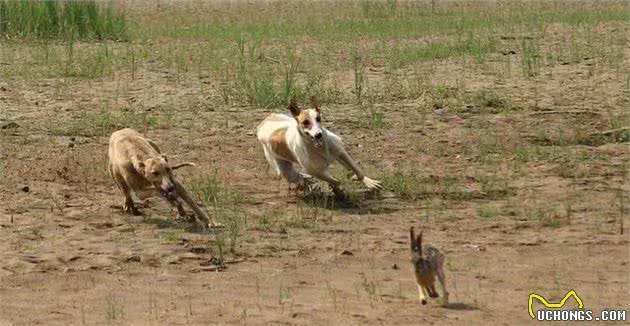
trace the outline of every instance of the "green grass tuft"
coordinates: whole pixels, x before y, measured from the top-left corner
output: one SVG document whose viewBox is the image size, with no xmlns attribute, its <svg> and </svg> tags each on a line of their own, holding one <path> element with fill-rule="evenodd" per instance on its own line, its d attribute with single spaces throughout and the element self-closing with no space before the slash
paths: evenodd
<svg viewBox="0 0 630 326">
<path fill-rule="evenodd" d="M 68 0 L 64 1 L 56 0 L 37 1 L 21 0 L 0 0 L 0 37 L 9 38 L 50 38 L 65 39 L 69 37 L 77 37 L 81 39 L 94 39 L 101 40 L 105 39 L 118 40 L 126 39 L 127 28 L 125 16 L 119 11 L 110 6 L 102 6 L 93 0 Z"/>
</svg>

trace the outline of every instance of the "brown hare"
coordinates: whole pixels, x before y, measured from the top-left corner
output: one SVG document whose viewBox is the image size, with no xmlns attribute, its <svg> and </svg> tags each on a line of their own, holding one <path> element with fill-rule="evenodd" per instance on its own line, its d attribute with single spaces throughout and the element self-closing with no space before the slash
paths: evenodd
<svg viewBox="0 0 630 326">
<path fill-rule="evenodd" d="M 426 245 L 423 249 L 422 242 L 422 230 L 416 238 L 413 226 L 410 229 L 410 237 L 413 267 L 416 280 L 418 287 L 420 301 L 424 306 L 427 302 L 427 297 L 436 298 L 440 297 L 435 288 L 435 277 L 437 277 L 441 287 L 441 305 L 448 305 L 448 293 L 445 284 L 445 276 L 443 268 L 444 256 L 437 248 L 431 245 Z"/>
</svg>

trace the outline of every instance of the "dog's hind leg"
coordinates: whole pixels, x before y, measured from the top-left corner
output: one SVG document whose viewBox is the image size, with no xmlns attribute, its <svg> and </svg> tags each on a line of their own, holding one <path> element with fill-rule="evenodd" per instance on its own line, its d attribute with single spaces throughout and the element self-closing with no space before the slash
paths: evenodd
<svg viewBox="0 0 630 326">
<path fill-rule="evenodd" d="M 323 172 L 312 173 L 313 175 L 314 176 L 328 183 L 332 190 L 336 197 L 345 198 L 345 194 L 341 188 L 338 186 L 340 186 L 340 182 L 335 178 L 327 171 L 321 171 Z"/>
<path fill-rule="evenodd" d="M 299 184 L 299 183 L 303 182 L 304 177 L 293 168 L 293 163 L 288 161 L 275 159 L 274 160 L 277 168 L 279 172 L 289 183 L 295 183 Z"/>
<path fill-rule="evenodd" d="M 271 150 L 267 144 L 263 143 L 262 145 L 264 153 L 265 156 L 269 164 L 275 172 L 277 175 L 281 175 L 281 171 L 277 163 L 277 159 L 273 156 L 273 154 Z"/>
<path fill-rule="evenodd" d="M 448 298 L 449 294 L 446 288 L 445 277 L 445 275 L 443 267 L 443 261 L 444 259 L 442 255 L 438 260 L 436 268 L 436 272 L 438 280 L 440 284 L 442 295 L 442 300 L 441 304 L 444 305 L 448 305 Z"/>
<path fill-rule="evenodd" d="M 288 161 L 276 159 L 276 165 L 279 170 L 281 175 L 291 184 L 297 184 L 297 190 L 303 189 L 308 192 L 319 191 L 318 186 L 316 182 L 313 177 L 307 174 L 299 172 L 294 169 L 294 164 Z"/>
</svg>

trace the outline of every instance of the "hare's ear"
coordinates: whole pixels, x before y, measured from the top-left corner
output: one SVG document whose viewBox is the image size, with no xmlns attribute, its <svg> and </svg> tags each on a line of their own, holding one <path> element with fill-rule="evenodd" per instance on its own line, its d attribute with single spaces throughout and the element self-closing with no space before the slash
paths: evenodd
<svg viewBox="0 0 630 326">
<path fill-rule="evenodd" d="M 416 241 L 418 250 L 421 256 L 422 254 L 422 239 L 423 231 L 420 231 L 419 236 L 418 234 L 417 239 Z"/>
<path fill-rule="evenodd" d="M 414 230 L 414 226 L 410 227 L 410 247 L 412 251 L 413 252 L 417 252 L 418 248 L 418 246 L 416 242 L 416 238 Z"/>
</svg>

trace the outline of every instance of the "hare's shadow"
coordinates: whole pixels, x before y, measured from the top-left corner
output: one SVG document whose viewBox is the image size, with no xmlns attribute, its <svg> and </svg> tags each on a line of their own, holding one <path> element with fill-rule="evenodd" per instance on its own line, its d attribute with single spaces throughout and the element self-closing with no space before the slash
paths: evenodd
<svg viewBox="0 0 630 326">
<path fill-rule="evenodd" d="M 475 310 L 479 310 L 479 308 L 475 306 L 460 302 L 456 302 L 454 303 L 450 303 L 442 307 L 446 309 L 457 310 L 466 311 Z"/>
</svg>

